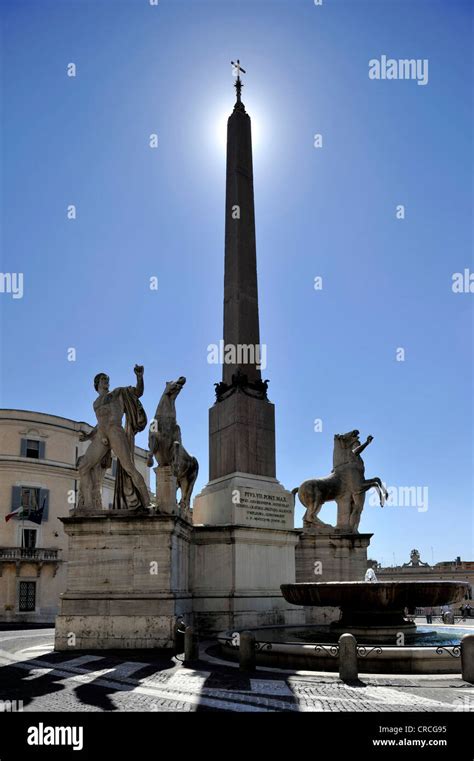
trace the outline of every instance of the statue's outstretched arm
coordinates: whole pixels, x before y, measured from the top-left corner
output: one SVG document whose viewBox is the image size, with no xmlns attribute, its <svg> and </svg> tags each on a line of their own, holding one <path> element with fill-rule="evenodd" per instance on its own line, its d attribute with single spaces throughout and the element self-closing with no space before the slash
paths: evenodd
<svg viewBox="0 0 474 761">
<path fill-rule="evenodd" d="M 137 397 L 141 397 L 144 392 L 144 379 L 143 381 L 144 368 L 143 366 L 135 365 L 134 370 L 136 377 L 136 381 L 135 392 Z"/>
</svg>

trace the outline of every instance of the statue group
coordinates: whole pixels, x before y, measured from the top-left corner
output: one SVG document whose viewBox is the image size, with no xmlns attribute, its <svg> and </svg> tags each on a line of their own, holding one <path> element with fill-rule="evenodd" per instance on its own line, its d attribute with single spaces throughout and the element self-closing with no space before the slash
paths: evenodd
<svg viewBox="0 0 474 761">
<path fill-rule="evenodd" d="M 89 432 L 80 434 L 80 441 L 91 441 L 87 451 L 78 459 L 79 487 L 77 511 L 88 513 L 102 510 L 102 484 L 105 471 L 112 465 L 112 452 L 117 460 L 114 497 L 112 511 L 124 510 L 143 514 L 151 512 L 150 494 L 144 479 L 134 463 L 136 433 L 144 430 L 147 424 L 147 417 L 140 400 L 144 390 L 144 367 L 135 364 L 136 386 L 119 387 L 109 391 L 109 376 L 105 373 L 97 373 L 93 382 L 98 396 L 92 405 L 97 419 L 97 425 Z M 149 450 L 147 464 L 151 468 L 155 457 L 158 464 L 157 479 L 161 467 L 170 467 L 181 495 L 179 507 L 189 511 L 192 492 L 198 473 L 198 461 L 183 448 L 180 428 L 176 419 L 175 400 L 187 380 L 183 376 L 176 381 L 167 382 L 149 430 Z M 159 505 L 154 505 L 155 512 L 159 511 Z M 125 416 L 125 428 L 122 422 Z"/>
<path fill-rule="evenodd" d="M 109 375 L 99 372 L 94 379 L 94 387 L 98 395 L 93 405 L 97 420 L 96 426 L 88 433 L 80 436 L 81 441 L 91 440 L 91 444 L 78 461 L 79 485 L 78 510 L 82 512 L 95 512 L 103 509 L 101 495 L 103 476 L 112 463 L 112 453 L 118 458 L 112 511 L 151 512 L 150 494 L 145 482 L 134 461 L 136 434 L 144 430 L 147 424 L 147 417 L 140 400 L 144 390 L 144 366 L 135 365 L 136 385 L 109 390 Z M 318 515 L 324 503 L 335 500 L 337 504 L 337 530 L 357 534 L 367 490 L 374 488 L 378 491 L 382 507 L 388 494 L 379 476 L 365 479 L 365 469 L 361 454 L 374 438 L 370 435 L 362 445 L 358 429 L 347 433 L 334 435 L 333 469 L 329 476 L 306 481 L 292 491 L 306 508 L 303 524 L 305 529 L 333 528 L 319 519 Z M 157 460 L 157 481 L 165 468 L 170 471 L 180 492 L 180 502 L 173 497 L 182 515 L 189 515 L 192 494 L 199 470 L 198 460 L 188 453 L 182 443 L 181 429 L 177 422 L 175 403 L 187 380 L 182 375 L 176 381 L 167 381 L 149 429 L 147 464 L 150 468 Z M 153 506 L 155 512 L 160 512 L 160 503 Z M 125 428 L 122 421 L 125 416 Z"/>
</svg>

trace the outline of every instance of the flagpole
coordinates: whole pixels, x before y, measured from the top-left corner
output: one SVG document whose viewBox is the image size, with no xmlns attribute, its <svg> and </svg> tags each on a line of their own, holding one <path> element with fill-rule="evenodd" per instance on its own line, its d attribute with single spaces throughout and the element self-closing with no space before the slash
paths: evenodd
<svg viewBox="0 0 474 761">
<path fill-rule="evenodd" d="M 20 528 L 21 536 L 20 541 L 22 550 L 26 550 L 26 547 L 24 547 L 24 516 L 25 510 L 23 504 L 23 493 L 21 493 L 21 509 L 22 507 L 21 516 L 21 523 Z M 25 554 L 26 556 L 26 551 Z"/>
</svg>

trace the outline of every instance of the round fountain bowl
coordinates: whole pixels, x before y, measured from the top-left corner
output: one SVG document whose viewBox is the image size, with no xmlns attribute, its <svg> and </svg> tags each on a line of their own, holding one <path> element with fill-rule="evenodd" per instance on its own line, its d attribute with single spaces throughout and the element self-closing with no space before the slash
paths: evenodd
<svg viewBox="0 0 474 761">
<path fill-rule="evenodd" d="M 285 584 L 280 587 L 286 601 L 295 605 L 330 607 L 340 607 L 342 612 L 341 618 L 330 626 L 334 633 L 351 633 L 358 637 L 370 637 L 372 641 L 382 642 L 391 641 L 400 633 L 411 633 L 417 630 L 415 624 L 404 616 L 405 609 L 412 615 L 417 607 L 436 607 L 455 603 L 464 599 L 470 587 L 467 582 L 428 580 L 418 581 L 389 581 L 365 582 L 355 581 L 341 582 L 337 581 Z"/>
<path fill-rule="evenodd" d="M 466 582 L 422 580 L 418 581 L 381 581 L 373 582 L 351 581 L 316 582 L 285 584 L 280 587 L 285 600 L 295 605 L 312 606 L 332 606 L 355 610 L 402 610 L 406 607 L 409 611 L 419 607 L 436 607 L 461 601 L 467 594 L 470 585 Z"/>
</svg>

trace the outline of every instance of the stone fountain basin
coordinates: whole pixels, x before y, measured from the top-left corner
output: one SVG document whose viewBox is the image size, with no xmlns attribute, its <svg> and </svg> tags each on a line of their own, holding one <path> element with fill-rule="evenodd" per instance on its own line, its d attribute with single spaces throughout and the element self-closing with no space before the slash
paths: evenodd
<svg viewBox="0 0 474 761">
<path fill-rule="evenodd" d="M 286 601 L 294 605 L 340 607 L 347 610 L 403 610 L 405 607 L 412 611 L 417 607 L 434 607 L 455 603 L 464 599 L 470 587 L 467 582 L 427 580 L 414 580 L 412 581 L 379 581 L 375 582 L 347 581 L 294 583 L 281 585 L 281 591 Z"/>
</svg>

